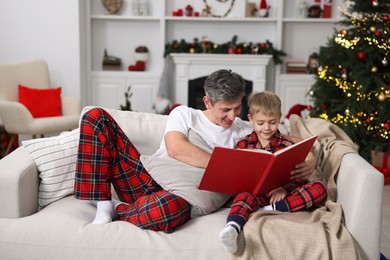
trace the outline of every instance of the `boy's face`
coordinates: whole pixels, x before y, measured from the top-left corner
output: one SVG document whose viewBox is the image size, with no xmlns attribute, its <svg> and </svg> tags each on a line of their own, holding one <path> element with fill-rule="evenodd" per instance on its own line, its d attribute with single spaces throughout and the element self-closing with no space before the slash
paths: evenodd
<svg viewBox="0 0 390 260">
<path fill-rule="evenodd" d="M 261 112 L 259 112 L 252 115 L 248 115 L 249 120 L 253 126 L 256 133 L 259 139 L 259 141 L 270 141 L 275 133 L 277 132 L 279 123 L 280 123 L 281 114 L 278 114 L 266 115 Z"/>
<path fill-rule="evenodd" d="M 219 125 L 225 128 L 230 128 L 233 123 L 235 119 L 241 112 L 242 102 L 242 98 L 239 98 L 236 100 L 228 102 L 224 101 L 217 101 L 213 106 L 211 104 L 205 95 L 203 99 L 207 110 L 206 110 L 205 114 L 212 123 Z"/>
</svg>

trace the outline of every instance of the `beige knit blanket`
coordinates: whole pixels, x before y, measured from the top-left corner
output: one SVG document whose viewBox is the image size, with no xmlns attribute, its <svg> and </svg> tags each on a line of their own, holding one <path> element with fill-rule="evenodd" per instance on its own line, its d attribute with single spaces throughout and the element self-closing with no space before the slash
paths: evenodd
<svg viewBox="0 0 390 260">
<path fill-rule="evenodd" d="M 253 214 L 245 226 L 238 239 L 238 251 L 229 258 L 234 259 L 327 259 L 361 259 L 358 249 L 353 238 L 343 224 L 342 211 L 341 205 L 335 202 L 337 197 L 336 188 L 336 177 L 343 154 L 352 152 L 356 153 L 356 147 L 350 139 L 340 128 L 321 119 L 303 119 L 294 115 L 290 117 L 291 135 L 306 138 L 316 134 L 318 138 L 314 145 L 315 152 L 318 156 L 318 162 L 316 170 L 311 179 L 325 178 L 328 189 L 328 199 L 324 204 L 324 206 L 311 211 L 305 211 L 293 213 L 286 213 L 267 211 L 260 211 Z"/>
</svg>

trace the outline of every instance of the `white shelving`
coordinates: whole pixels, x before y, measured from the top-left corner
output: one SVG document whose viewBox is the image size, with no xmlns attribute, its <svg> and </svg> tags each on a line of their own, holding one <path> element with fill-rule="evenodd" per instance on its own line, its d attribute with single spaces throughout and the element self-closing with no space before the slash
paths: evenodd
<svg viewBox="0 0 390 260">
<path fill-rule="evenodd" d="M 319 46 L 326 44 L 327 38 L 332 35 L 335 24 L 340 19 L 337 10 L 343 0 L 333 0 L 332 18 L 296 18 L 296 11 L 298 0 L 267 0 L 271 7 L 268 18 L 261 18 L 257 17 L 245 18 L 246 1 L 238 0 L 227 17 L 223 18 L 209 17 L 182 17 L 172 16 L 173 11 L 191 4 L 196 12 L 202 13 L 204 2 L 200 0 L 149 0 L 150 10 L 150 16 L 132 16 L 131 0 L 126 0 L 118 15 L 107 15 L 100 0 L 86 0 L 86 56 L 88 67 L 88 101 L 91 105 L 95 105 L 118 108 L 120 104 L 124 104 L 124 93 L 130 84 L 133 94 L 132 98 L 133 110 L 153 112 L 152 106 L 157 94 L 160 79 L 164 64 L 163 56 L 166 43 L 183 39 L 189 42 L 196 38 L 200 39 L 205 35 L 207 40 L 217 43 L 224 43 L 231 40 L 234 35 L 238 35 L 238 42 L 252 42 L 256 43 L 268 40 L 272 42 L 275 48 L 281 49 L 287 53 L 284 61 L 306 61 L 313 51 L 319 51 Z M 294 75 L 284 74 L 284 65 L 270 68 L 276 71 L 270 74 L 276 78 L 268 79 L 275 83 L 274 89 L 282 98 L 284 103 L 290 104 L 291 96 L 297 93 L 284 90 L 290 86 L 289 81 L 296 82 L 295 88 L 302 81 L 302 88 L 306 89 L 310 75 Z M 144 72 L 128 72 L 127 67 L 135 63 L 135 47 L 145 45 L 149 50 L 149 59 Z M 103 71 L 101 64 L 105 48 L 110 55 L 122 58 L 123 67 L 121 71 Z M 207 0 L 215 14 L 219 15 L 225 13 L 230 5 L 231 0 L 224 3 L 213 0 Z M 250 1 L 258 4 L 260 1 Z"/>
</svg>

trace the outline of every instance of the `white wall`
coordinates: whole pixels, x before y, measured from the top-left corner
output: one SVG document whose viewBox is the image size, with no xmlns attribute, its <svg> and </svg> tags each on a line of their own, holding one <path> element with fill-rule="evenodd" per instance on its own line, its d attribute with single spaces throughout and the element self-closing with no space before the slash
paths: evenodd
<svg viewBox="0 0 390 260">
<path fill-rule="evenodd" d="M 81 79 L 79 12 L 79 0 L 12 0 L 10 1 L 0 0 L 0 62 L 16 62 L 34 58 L 43 58 L 48 62 L 52 86 L 62 86 L 63 90 L 63 95 L 70 95 L 80 97 L 81 89 Z"/>
</svg>

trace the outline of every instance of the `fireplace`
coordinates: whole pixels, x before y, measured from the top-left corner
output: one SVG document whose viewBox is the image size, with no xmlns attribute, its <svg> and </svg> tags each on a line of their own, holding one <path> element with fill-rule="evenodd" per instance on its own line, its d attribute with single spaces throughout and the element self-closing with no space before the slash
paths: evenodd
<svg viewBox="0 0 390 260">
<path fill-rule="evenodd" d="M 188 106 L 194 108 L 204 110 L 205 108 L 203 100 L 204 92 L 203 86 L 205 81 L 207 77 L 206 76 L 194 79 L 188 81 Z M 247 103 L 247 99 L 248 95 L 252 92 L 253 88 L 253 85 L 251 81 L 245 80 L 246 86 L 246 90 L 245 88 L 246 95 L 243 99 L 243 104 L 241 112 L 239 116 L 242 120 L 247 120 L 247 116 L 249 109 Z"/>
<path fill-rule="evenodd" d="M 203 83 L 206 77 L 212 72 L 221 69 L 229 69 L 241 75 L 246 81 L 246 91 L 248 94 L 253 91 L 262 91 L 266 89 L 271 89 L 273 83 L 270 79 L 274 77 L 269 76 L 270 70 L 267 69 L 272 56 L 270 55 L 258 55 L 218 54 L 193 54 L 171 53 L 173 59 L 174 67 L 174 83 L 170 91 L 171 95 L 170 99 L 175 103 L 186 105 L 191 107 L 204 109 L 202 98 L 204 94 L 203 89 Z M 244 107 L 240 117 L 247 119 L 246 97 L 243 101 Z M 193 87 L 194 84 L 198 87 Z"/>
</svg>

